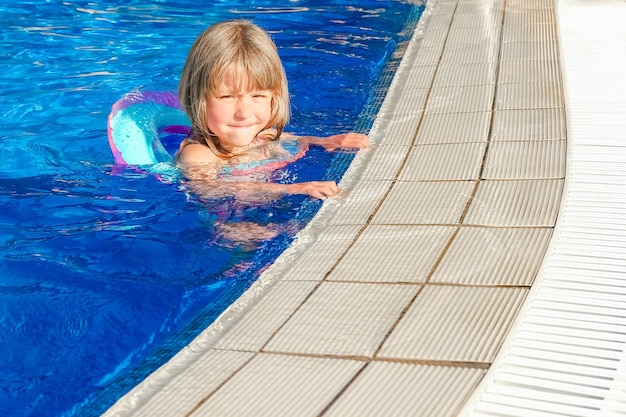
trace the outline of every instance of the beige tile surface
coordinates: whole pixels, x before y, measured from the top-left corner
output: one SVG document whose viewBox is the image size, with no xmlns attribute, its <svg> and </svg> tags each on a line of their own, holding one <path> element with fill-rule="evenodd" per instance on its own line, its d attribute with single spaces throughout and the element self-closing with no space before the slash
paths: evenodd
<svg viewBox="0 0 626 417">
<path fill-rule="evenodd" d="M 280 282 L 275 285 L 265 294 L 239 316 L 237 325 L 231 327 L 217 342 L 214 348 L 244 351 L 259 351 L 291 316 L 313 291 L 317 283 L 310 281 L 297 281 L 295 282 Z"/>
<path fill-rule="evenodd" d="M 402 181 L 423 181 L 446 180 L 478 180 L 486 147 L 486 143 L 463 143 L 459 144 L 449 144 L 419 145 L 412 148 L 405 165 L 398 179 Z"/>
<path fill-rule="evenodd" d="M 565 140 L 557 141 L 508 142 L 503 141 L 491 143 L 483 169 L 483 179 L 560 179 L 565 178 L 567 144 Z"/>
<path fill-rule="evenodd" d="M 346 281 L 391 282 L 425 282 L 447 244 L 455 231 L 454 227 L 437 226 L 369 225 L 358 238 L 351 249 L 328 277 L 329 280 Z M 411 259 L 410 263 L 406 262 L 407 257 Z"/>
<path fill-rule="evenodd" d="M 536 228 L 462 227 L 429 280 L 433 283 L 441 283 L 471 285 L 510 286 L 531 286 L 538 271 L 552 234 L 552 228 Z"/>
<path fill-rule="evenodd" d="M 397 182 L 372 219 L 372 223 L 377 224 L 454 224 L 458 223 L 468 201 L 472 195 L 475 183 L 466 181 L 443 181 L 441 182 Z"/>
<path fill-rule="evenodd" d="M 380 358 L 428 361 L 490 363 L 494 358 L 528 291 L 521 288 L 502 288 L 447 286 L 425 286 L 386 341 L 377 355 Z"/>
<path fill-rule="evenodd" d="M 303 304 L 289 321 L 285 324 L 265 347 L 264 351 L 305 354 L 362 357 L 372 357 L 401 313 L 419 289 L 419 285 L 376 284 L 327 282 L 322 284 L 316 292 Z"/>
<path fill-rule="evenodd" d="M 489 226 L 539 226 L 554 227 L 556 220 L 564 180 L 554 179 L 541 180 L 504 180 L 482 181 L 479 186 L 465 219 L 466 224 Z"/>
<path fill-rule="evenodd" d="M 488 142 L 491 119 L 491 112 L 471 112 L 469 113 L 453 113 L 425 114 L 416 138 L 416 144 L 423 145 L 430 144 Z"/>
<path fill-rule="evenodd" d="M 242 367 L 254 357 L 253 353 L 211 350 L 205 354 L 191 365 L 186 367 L 182 372 L 170 374 L 163 385 L 159 390 L 159 402 L 152 401 L 148 398 L 136 400 L 137 409 L 132 414 L 138 416 L 152 417 L 160 415 L 175 416 L 181 416 L 189 414 L 196 406 L 204 401 L 208 395 L 217 389 Z M 201 384 L 188 384 L 187 381 L 200 381 L 206 381 Z"/>
<path fill-rule="evenodd" d="M 361 361 L 264 354 L 260 354 L 231 379 L 218 391 L 199 406 L 192 416 L 208 416 L 233 417 L 248 416 L 265 417 L 286 416 L 313 417 L 319 415 L 334 397 L 354 376 L 365 365 Z"/>
<path fill-rule="evenodd" d="M 370 417 L 386 416 L 403 417 L 425 416 L 434 417 L 453 417 L 462 404 L 463 400 L 482 377 L 485 371 L 480 369 L 384 362 L 374 362 L 367 367 L 324 416 L 329 417 L 351 416 Z"/>
</svg>

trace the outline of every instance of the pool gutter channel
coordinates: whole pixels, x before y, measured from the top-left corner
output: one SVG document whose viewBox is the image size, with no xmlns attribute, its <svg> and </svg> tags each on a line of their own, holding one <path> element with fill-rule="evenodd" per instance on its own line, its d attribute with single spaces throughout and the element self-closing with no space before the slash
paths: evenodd
<svg viewBox="0 0 626 417">
<path fill-rule="evenodd" d="M 372 148 L 359 152 L 342 181 L 340 197 L 326 202 L 318 214 L 299 234 L 293 245 L 228 309 L 194 341 L 115 404 L 105 415 L 112 416 L 264 416 L 370 416 L 569 415 L 609 416 L 626 414 L 626 357 L 624 350 L 626 266 L 618 248 L 623 250 L 626 196 L 623 192 L 626 126 L 616 116 L 626 108 L 624 97 L 611 95 L 613 109 L 604 110 L 595 95 L 579 85 L 588 84 L 601 92 L 612 75 L 626 87 L 625 77 L 608 62 L 604 80 L 591 79 L 587 68 L 595 59 L 575 35 L 580 16 L 591 15 L 588 45 L 597 46 L 596 34 L 609 37 L 626 15 L 626 4 L 617 0 L 588 5 L 574 0 L 431 0 L 417 26 L 370 131 Z M 613 129 L 599 138 L 588 136 L 595 128 L 585 114 L 589 111 Z M 622 29 L 616 42 L 623 52 L 626 35 Z"/>
</svg>

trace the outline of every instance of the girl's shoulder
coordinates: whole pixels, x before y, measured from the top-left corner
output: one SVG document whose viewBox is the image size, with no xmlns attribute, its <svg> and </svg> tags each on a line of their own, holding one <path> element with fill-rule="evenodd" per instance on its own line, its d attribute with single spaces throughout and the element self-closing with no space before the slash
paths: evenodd
<svg viewBox="0 0 626 417">
<path fill-rule="evenodd" d="M 177 161 L 183 163 L 215 163 L 221 161 L 209 147 L 192 139 L 186 139 L 181 142 L 178 152 L 176 154 Z"/>
</svg>

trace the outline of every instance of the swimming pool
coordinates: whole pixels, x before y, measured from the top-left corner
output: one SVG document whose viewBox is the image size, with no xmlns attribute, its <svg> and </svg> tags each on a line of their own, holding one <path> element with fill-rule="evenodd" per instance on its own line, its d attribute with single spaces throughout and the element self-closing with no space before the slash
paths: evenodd
<svg viewBox="0 0 626 417">
<path fill-rule="evenodd" d="M 130 89 L 175 90 L 185 56 L 195 36 L 210 23 L 228 18 L 250 18 L 270 32 L 278 45 L 288 75 L 293 102 L 293 121 L 288 130 L 298 134 L 329 134 L 347 130 L 368 131 L 380 97 L 374 94 L 384 72 L 393 70 L 394 51 L 411 31 L 422 9 L 411 2 L 369 0 L 352 7 L 349 2 L 289 1 L 282 8 L 275 2 L 218 2 L 200 7 L 192 1 L 144 2 L 71 2 L 35 4 L 24 1 L 0 7 L 5 29 L 2 40 L 5 74 L 0 82 L 3 164 L 0 173 L 1 228 L 0 233 L 1 379 L 0 408 L 5 416 L 98 415 L 115 400 L 185 345 L 246 289 L 292 240 L 297 230 L 313 216 L 321 203 L 302 197 L 290 197 L 259 204 L 246 204 L 227 197 L 204 201 L 138 170 L 114 168 L 106 139 L 106 120 L 111 104 Z M 313 148 L 309 155 L 278 174 L 277 180 L 295 180 L 340 179 L 352 157 L 349 153 L 331 154 Z M 249 240 L 222 234 L 215 224 L 226 221 L 233 224 L 253 224 L 274 236 L 266 240 Z"/>
</svg>

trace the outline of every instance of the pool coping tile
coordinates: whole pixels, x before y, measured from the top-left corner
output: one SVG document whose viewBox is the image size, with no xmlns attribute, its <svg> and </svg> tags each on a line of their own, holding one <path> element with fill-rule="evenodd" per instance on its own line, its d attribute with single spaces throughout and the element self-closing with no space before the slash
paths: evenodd
<svg viewBox="0 0 626 417">
<path fill-rule="evenodd" d="M 317 289 L 288 321 L 263 348 L 263 352 L 285 353 L 303 355 L 368 358 L 373 356 L 404 309 L 414 297 L 419 289 L 419 285 L 412 285 L 348 282 L 324 282 Z"/>
</svg>

